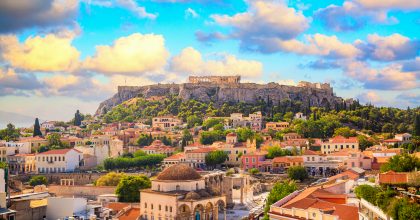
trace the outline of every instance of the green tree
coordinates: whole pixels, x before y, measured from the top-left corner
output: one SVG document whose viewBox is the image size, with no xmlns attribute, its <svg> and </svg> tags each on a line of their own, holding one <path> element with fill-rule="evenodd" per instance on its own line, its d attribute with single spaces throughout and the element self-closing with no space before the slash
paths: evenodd
<svg viewBox="0 0 420 220">
<path fill-rule="evenodd" d="M 225 139 L 225 135 L 223 131 L 217 130 L 213 130 L 215 131 L 205 131 L 201 132 L 200 137 L 200 143 L 205 145 L 209 145 L 216 141 L 221 141 Z"/>
<path fill-rule="evenodd" d="M 254 175 L 259 173 L 260 171 L 256 168 L 253 168 L 249 169 L 248 173 L 249 171 L 249 175 L 250 174 Z"/>
<path fill-rule="evenodd" d="M 80 126 L 83 119 L 83 116 L 79 111 L 78 109 L 75 114 L 74 121 L 74 125 L 76 126 Z"/>
<path fill-rule="evenodd" d="M 60 139 L 62 137 L 57 133 L 52 133 L 47 136 L 48 144 L 48 146 L 53 148 L 60 148 L 62 145 L 62 143 Z"/>
<path fill-rule="evenodd" d="M 380 191 L 380 189 L 379 188 L 368 185 L 359 185 L 361 186 L 357 186 L 354 191 L 358 199 L 362 198 L 369 202 L 373 204 L 376 204 L 376 196 Z"/>
<path fill-rule="evenodd" d="M 359 144 L 359 146 L 360 150 L 364 151 L 365 149 L 374 145 L 373 141 L 370 140 L 370 139 L 363 135 L 358 135 L 357 137 Z"/>
<path fill-rule="evenodd" d="M 279 200 L 283 199 L 284 197 L 297 190 L 297 187 L 294 181 L 286 181 L 282 182 L 278 182 L 274 185 L 267 198 L 264 210 L 264 220 L 268 220 L 269 219 L 268 214 L 267 214 L 270 208 L 270 206 Z"/>
<path fill-rule="evenodd" d="M 18 129 L 16 129 L 14 125 L 10 123 L 8 123 L 5 129 L 0 130 L 0 139 L 8 141 L 15 140 L 17 140 L 20 135 L 20 133 Z"/>
<path fill-rule="evenodd" d="M 416 136 L 420 136 L 420 114 L 416 114 L 414 124 L 414 129 L 413 134 Z"/>
<path fill-rule="evenodd" d="M 215 166 L 224 163 L 228 158 L 228 153 L 220 150 L 216 150 L 209 153 L 205 156 L 205 162 L 208 167 L 217 167 Z"/>
<path fill-rule="evenodd" d="M 420 159 L 413 155 L 407 154 L 402 154 L 400 155 L 396 155 L 390 158 L 387 163 L 381 166 L 380 168 L 381 172 L 385 172 L 391 170 L 395 171 L 396 172 L 410 172 L 416 169 L 420 169 Z"/>
<path fill-rule="evenodd" d="M 32 176 L 29 182 L 30 185 L 32 186 L 41 185 L 45 185 L 47 184 L 47 180 L 45 176 Z"/>
<path fill-rule="evenodd" d="M 153 139 L 150 133 L 149 135 L 146 134 L 141 134 L 137 140 L 137 144 L 140 146 L 149 146 L 153 141 Z"/>
<path fill-rule="evenodd" d="M 126 177 L 127 175 L 124 173 L 109 172 L 108 174 L 102 176 L 95 181 L 95 186 L 117 186 L 122 178 Z"/>
<path fill-rule="evenodd" d="M 200 116 L 199 118 L 197 115 L 191 115 L 187 117 L 187 127 L 190 128 L 191 128 L 198 125 L 198 126 L 202 124 L 202 120 Z"/>
<path fill-rule="evenodd" d="M 236 131 L 238 137 L 238 141 L 240 142 L 244 142 L 248 140 L 249 138 L 250 140 L 254 139 L 255 133 L 255 132 L 251 130 L 251 129 L 247 127 L 242 127 L 244 128 L 238 128 Z"/>
<path fill-rule="evenodd" d="M 302 181 L 308 178 L 308 174 L 305 168 L 301 166 L 293 166 L 288 168 L 287 173 L 289 178 L 294 180 L 298 180 Z"/>
<path fill-rule="evenodd" d="M 355 130 L 351 129 L 348 127 L 339 127 L 334 130 L 334 136 L 342 136 L 347 138 L 351 137 L 355 137 L 357 135 Z"/>
<path fill-rule="evenodd" d="M 416 220 L 420 219 L 420 205 L 416 203 L 410 202 L 407 198 L 404 198 L 400 199 L 393 199 L 386 212 L 395 220 Z"/>
<path fill-rule="evenodd" d="M 267 153 L 268 152 L 266 156 L 267 159 L 272 159 L 276 157 L 285 156 L 290 156 L 292 155 L 290 151 L 285 149 L 282 149 L 278 146 L 272 146 L 267 149 Z"/>
<path fill-rule="evenodd" d="M 188 143 L 189 143 L 193 141 L 193 137 L 188 129 L 184 129 L 183 131 L 182 142 L 181 141 L 182 145 L 181 143 L 182 147 L 184 147 L 188 145 Z"/>
<path fill-rule="evenodd" d="M 140 195 L 139 190 L 142 189 L 150 188 L 151 186 L 151 182 L 149 178 L 145 176 L 141 175 L 143 176 L 126 176 L 122 178 L 121 179 L 118 184 L 115 192 L 118 196 L 120 202 L 139 202 L 140 200 Z"/>
<path fill-rule="evenodd" d="M 38 136 L 42 136 L 42 133 L 40 129 L 39 119 L 37 118 L 36 117 L 35 121 L 33 133 L 33 137 Z"/>
<path fill-rule="evenodd" d="M 223 119 L 213 118 L 209 118 L 203 122 L 203 129 L 206 130 L 207 130 L 218 124 L 222 124 L 223 126 Z"/>
<path fill-rule="evenodd" d="M 134 152 L 133 157 L 137 157 L 146 156 L 147 154 L 142 150 L 136 150 L 138 151 Z"/>
</svg>

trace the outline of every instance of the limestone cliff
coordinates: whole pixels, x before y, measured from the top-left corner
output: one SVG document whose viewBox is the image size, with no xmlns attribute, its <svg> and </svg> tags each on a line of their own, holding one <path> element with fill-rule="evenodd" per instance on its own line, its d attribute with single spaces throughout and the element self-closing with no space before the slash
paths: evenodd
<svg viewBox="0 0 420 220">
<path fill-rule="evenodd" d="M 328 105 L 332 107 L 337 103 L 343 102 L 343 98 L 336 97 L 329 85 L 324 85 L 320 88 L 312 85 L 317 85 L 308 83 L 295 86 L 282 85 L 275 83 L 262 84 L 248 83 L 217 84 L 213 83 L 184 83 L 180 84 L 159 84 L 144 86 L 118 86 L 118 93 L 109 99 L 101 103 L 95 114 L 99 115 L 117 105 L 125 101 L 138 96 L 140 94 L 145 98 L 156 96 L 176 95 L 185 100 L 193 99 L 205 102 L 213 101 L 217 106 L 226 102 L 241 102 L 254 103 L 261 99 L 270 99 L 273 103 L 277 103 L 282 100 L 287 99 L 295 101 L 302 101 L 302 103 L 309 103 L 313 106 L 324 106 Z"/>
</svg>

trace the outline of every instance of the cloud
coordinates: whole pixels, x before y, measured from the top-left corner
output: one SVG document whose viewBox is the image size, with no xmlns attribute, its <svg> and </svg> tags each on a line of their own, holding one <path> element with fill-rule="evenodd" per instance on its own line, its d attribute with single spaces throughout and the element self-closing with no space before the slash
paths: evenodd
<svg viewBox="0 0 420 220">
<path fill-rule="evenodd" d="M 314 35 L 307 35 L 304 41 L 295 40 L 295 39 L 286 41 L 280 40 L 271 40 L 266 42 L 265 46 L 267 50 L 278 51 L 276 50 L 283 51 L 306 55 L 316 55 L 323 56 L 331 58 L 353 58 L 359 55 L 360 52 L 354 45 L 346 43 L 341 42 L 336 36 L 329 36 L 321 34 L 316 34 Z"/>
<path fill-rule="evenodd" d="M 266 1 L 257 0 L 257 1 L 248 1 L 248 9 L 246 12 L 238 13 L 232 16 L 215 14 L 211 16 L 215 23 L 231 28 L 230 38 L 240 40 L 242 49 L 257 50 L 265 45 L 260 45 L 266 40 L 272 38 L 280 40 L 289 40 L 295 38 L 309 27 L 310 19 L 306 18 L 301 12 L 287 6 L 284 2 Z"/>
<path fill-rule="evenodd" d="M 366 8 L 356 2 L 352 1 L 345 1 L 342 6 L 330 5 L 324 8 L 317 10 L 314 14 L 314 18 L 321 21 L 327 28 L 336 31 L 354 31 L 359 29 L 365 26 L 366 24 L 371 22 L 387 24 L 394 24 L 399 22 L 395 17 L 388 17 L 388 10 L 379 9 L 381 10 L 376 9 Z"/>
<path fill-rule="evenodd" d="M 29 0 L 31 1 L 23 0 L 2 0 L 0 3 L 0 32 L 4 33 L 9 32 L 15 32 L 26 28 L 37 27 L 54 27 L 72 24 L 76 17 L 78 12 L 79 4 L 79 0 Z"/>
<path fill-rule="evenodd" d="M 318 60 L 312 61 L 306 64 L 299 66 L 304 67 L 318 70 L 333 69 L 340 68 L 341 66 L 339 62 L 335 61 L 326 60 L 322 59 L 320 59 Z"/>
<path fill-rule="evenodd" d="M 416 59 L 407 61 L 402 64 L 403 65 L 402 70 L 406 72 L 416 72 L 420 71 L 420 57 L 416 57 Z"/>
<path fill-rule="evenodd" d="M 187 18 L 191 17 L 194 18 L 198 18 L 199 16 L 199 14 L 194 10 L 190 8 L 187 8 L 185 11 L 185 17 Z"/>
<path fill-rule="evenodd" d="M 138 16 L 142 18 L 155 19 L 158 15 L 156 14 L 148 13 L 145 8 L 140 6 L 133 0 L 117 0 L 117 4 L 122 7 L 126 8 L 133 12 Z"/>
<path fill-rule="evenodd" d="M 26 73 L 22 74 L 18 74 L 11 68 L 6 69 L 0 68 L 0 96 L 9 95 L 28 95 L 29 93 L 28 91 L 41 88 L 43 86 L 33 74 Z"/>
<path fill-rule="evenodd" d="M 20 43 L 16 35 L 6 35 L 0 36 L 0 50 L 2 58 L 13 67 L 29 71 L 71 71 L 78 67 L 80 52 L 74 47 L 71 44 L 74 37 L 74 32 L 61 32 L 57 34 L 48 34 L 43 37 L 39 36 L 32 37 L 28 37 L 24 42 Z"/>
<path fill-rule="evenodd" d="M 376 92 L 372 91 L 367 91 L 367 92 L 357 95 L 357 100 L 358 98 L 360 102 L 363 103 L 378 104 L 383 102 L 383 101 L 380 96 Z"/>
<path fill-rule="evenodd" d="M 416 57 L 420 48 L 420 40 L 411 40 L 408 38 L 399 34 L 394 34 L 387 36 L 380 36 L 376 34 L 370 34 L 367 38 L 367 42 L 361 42 L 363 41 L 356 42 L 355 46 L 364 52 L 364 58 L 380 61 L 389 61 L 402 60 Z"/>
<path fill-rule="evenodd" d="M 181 53 L 173 57 L 170 62 L 170 70 L 180 73 L 199 75 L 240 75 L 244 77 L 254 78 L 261 77 L 263 70 L 263 66 L 261 62 L 250 60 L 244 60 L 238 59 L 233 55 L 226 54 L 221 56 L 221 60 L 204 60 L 200 52 L 191 47 L 186 47 L 188 48 L 183 49 Z"/>
<path fill-rule="evenodd" d="M 353 79 L 358 81 L 363 84 L 365 89 L 391 90 L 407 90 L 416 88 L 420 86 L 419 80 L 419 76 L 412 72 L 402 72 L 402 65 L 398 64 L 392 64 L 380 69 L 371 68 L 367 63 L 359 61 L 352 61 L 347 63 L 343 66 L 343 70 L 346 75 Z"/>
<path fill-rule="evenodd" d="M 105 45 L 97 46 L 95 55 L 92 57 L 87 57 L 83 64 L 83 68 L 96 72 L 107 74 L 142 74 L 151 71 L 157 71 L 165 66 L 169 53 L 165 47 L 164 43 L 164 39 L 162 35 L 146 34 L 144 35 L 137 33 L 124 37 L 122 37 L 114 41 L 113 45 L 109 46 Z"/>
<path fill-rule="evenodd" d="M 196 39 L 201 42 L 206 43 L 207 43 L 218 40 L 223 40 L 228 38 L 229 37 L 219 32 L 206 33 L 201 31 L 196 31 L 195 34 Z"/>
<path fill-rule="evenodd" d="M 394 9 L 409 10 L 413 10 L 420 9 L 420 2 L 417 0 L 389 0 L 385 1 L 365 0 L 357 0 L 355 1 L 364 7 L 364 8 L 371 9 L 383 9 L 390 10 Z"/>
<path fill-rule="evenodd" d="M 397 96 L 397 99 L 400 99 L 408 102 L 412 104 L 412 106 L 419 106 L 420 104 L 420 93 L 418 92 L 404 92 L 406 93 L 402 93 Z"/>
</svg>

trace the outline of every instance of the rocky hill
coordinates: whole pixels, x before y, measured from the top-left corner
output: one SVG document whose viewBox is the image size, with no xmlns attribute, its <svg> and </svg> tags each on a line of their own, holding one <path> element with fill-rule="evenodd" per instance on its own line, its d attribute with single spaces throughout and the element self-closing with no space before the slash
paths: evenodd
<svg viewBox="0 0 420 220">
<path fill-rule="evenodd" d="M 330 106 L 332 107 L 345 101 L 333 93 L 333 89 L 326 84 L 302 82 L 297 86 L 282 85 L 275 83 L 262 84 L 250 83 L 219 83 L 209 82 L 205 83 L 202 82 L 198 83 L 166 84 L 158 84 L 143 86 L 119 86 L 118 91 L 113 97 L 101 103 L 96 112 L 96 115 L 100 115 L 117 105 L 132 98 L 140 96 L 147 98 L 153 98 L 170 95 L 175 95 L 184 100 L 193 99 L 204 102 L 214 102 L 216 106 L 227 102 L 230 103 L 242 102 L 249 103 L 255 103 L 262 99 L 274 103 L 278 103 L 282 100 L 286 99 L 294 101 L 301 101 L 304 105 L 317 106 Z"/>
</svg>

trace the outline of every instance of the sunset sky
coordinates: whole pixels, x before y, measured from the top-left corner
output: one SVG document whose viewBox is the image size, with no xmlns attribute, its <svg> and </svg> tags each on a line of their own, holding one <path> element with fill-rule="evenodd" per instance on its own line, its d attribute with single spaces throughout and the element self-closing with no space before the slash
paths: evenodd
<svg viewBox="0 0 420 220">
<path fill-rule="evenodd" d="M 155 83 L 185 83 L 187 75 L 242 75 L 243 81 L 261 83 L 274 82 L 293 85 L 301 81 L 330 82 L 338 96 L 349 98 L 358 98 L 361 102 L 402 108 L 420 106 L 420 0 L 390 0 L 386 1 L 370 0 L 328 1 L 313 0 L 309 1 L 171 0 L 136 1 L 132 0 L 1 0 L 0 8 L 0 110 L 52 120 L 70 120 L 77 108 L 83 113 L 93 113 L 100 102 L 112 96 L 116 91 L 118 85 L 145 85 Z"/>
</svg>

